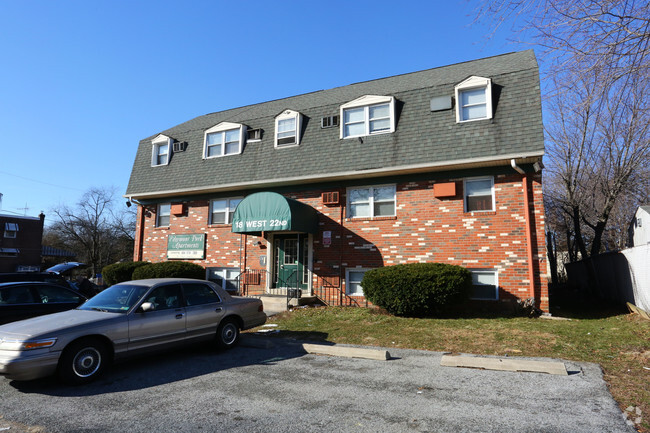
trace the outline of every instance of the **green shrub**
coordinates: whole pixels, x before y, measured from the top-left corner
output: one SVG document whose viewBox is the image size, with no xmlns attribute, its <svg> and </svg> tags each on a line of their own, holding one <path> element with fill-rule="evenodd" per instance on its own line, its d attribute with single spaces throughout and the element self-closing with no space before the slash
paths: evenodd
<svg viewBox="0 0 650 433">
<path fill-rule="evenodd" d="M 105 284 L 109 286 L 122 282 L 132 280 L 132 276 L 135 269 L 142 266 L 150 264 L 149 262 L 143 261 L 139 261 L 137 262 L 121 262 L 105 266 L 102 270 L 103 279 Z"/>
<path fill-rule="evenodd" d="M 166 278 L 186 278 L 205 279 L 206 273 L 205 268 L 199 265 L 187 262 L 179 261 L 170 261 L 168 262 L 153 263 L 137 268 L 133 273 L 133 279 Z"/>
<path fill-rule="evenodd" d="M 377 268 L 366 272 L 361 283 L 366 298 L 374 304 L 385 309 L 391 314 L 399 316 L 419 317 L 439 315 L 445 310 L 468 299 L 472 284 L 470 272 L 465 268 L 453 265 L 437 263 L 414 263 Z"/>
</svg>

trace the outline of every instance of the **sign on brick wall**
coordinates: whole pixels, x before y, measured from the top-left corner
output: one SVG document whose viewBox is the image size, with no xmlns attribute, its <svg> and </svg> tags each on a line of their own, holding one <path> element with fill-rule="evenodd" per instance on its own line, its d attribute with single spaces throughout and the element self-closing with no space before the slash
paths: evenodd
<svg viewBox="0 0 650 433">
<path fill-rule="evenodd" d="M 205 254 L 205 234 L 185 234 L 181 235 L 169 235 L 168 238 L 167 255 L 168 259 L 203 259 Z"/>
</svg>

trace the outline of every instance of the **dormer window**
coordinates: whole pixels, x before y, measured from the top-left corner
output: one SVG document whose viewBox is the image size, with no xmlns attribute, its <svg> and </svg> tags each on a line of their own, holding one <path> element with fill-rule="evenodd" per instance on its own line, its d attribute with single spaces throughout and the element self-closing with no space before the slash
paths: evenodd
<svg viewBox="0 0 650 433">
<path fill-rule="evenodd" d="M 385 96 L 366 95 L 341 106 L 341 132 L 340 136 L 342 139 L 387 133 L 391 133 L 395 131 L 395 97 Z"/>
<path fill-rule="evenodd" d="M 286 110 L 275 118 L 275 148 L 295 145 L 299 145 L 300 141 L 301 119 L 301 114 L 292 110 Z"/>
<path fill-rule="evenodd" d="M 244 125 L 227 122 L 223 122 L 205 131 L 204 149 L 203 156 L 204 159 L 238 154 L 242 154 L 243 144 L 243 140 L 246 135 L 246 128 Z"/>
<path fill-rule="evenodd" d="M 169 162 L 171 154 L 171 149 L 172 139 L 169 137 L 161 134 L 152 140 L 152 153 L 151 166 L 158 166 L 167 165 Z"/>
<path fill-rule="evenodd" d="M 455 86 L 456 108 L 457 123 L 492 118 L 492 102 L 491 79 L 476 76 L 472 76 Z"/>
</svg>

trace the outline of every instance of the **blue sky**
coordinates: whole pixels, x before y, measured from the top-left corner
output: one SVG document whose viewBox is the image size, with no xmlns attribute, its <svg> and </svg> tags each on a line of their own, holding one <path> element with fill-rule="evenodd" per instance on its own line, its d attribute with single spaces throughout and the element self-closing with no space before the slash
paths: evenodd
<svg viewBox="0 0 650 433">
<path fill-rule="evenodd" d="M 280 2 L 258 1 L 67 1 L 0 0 L 0 120 L 2 140 L 0 159 L 0 212 L 34 216 L 44 210 L 47 224 L 53 221 L 52 209 L 63 204 L 74 207 L 84 192 L 93 187 L 115 187 L 118 197 L 125 193 L 139 140 L 202 114 L 305 93 L 530 48 L 507 42 L 513 36 L 506 27 L 488 40 L 489 28 L 472 24 L 472 4 L 465 1 L 290 1 Z"/>
</svg>

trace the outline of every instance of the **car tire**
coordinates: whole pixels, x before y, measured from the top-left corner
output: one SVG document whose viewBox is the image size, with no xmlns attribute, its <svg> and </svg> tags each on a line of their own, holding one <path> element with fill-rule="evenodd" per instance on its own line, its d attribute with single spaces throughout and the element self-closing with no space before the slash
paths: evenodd
<svg viewBox="0 0 650 433">
<path fill-rule="evenodd" d="M 229 349 L 233 347 L 237 344 L 239 340 L 240 330 L 238 324 L 235 320 L 231 319 L 225 319 L 219 326 L 217 330 L 217 344 L 219 348 L 224 349 Z"/>
<path fill-rule="evenodd" d="M 58 371 L 60 379 L 67 383 L 75 385 L 85 384 L 93 381 L 103 374 L 109 362 L 109 352 L 104 343 L 96 339 L 84 339 L 72 343 L 64 350 L 59 362 Z"/>
</svg>

